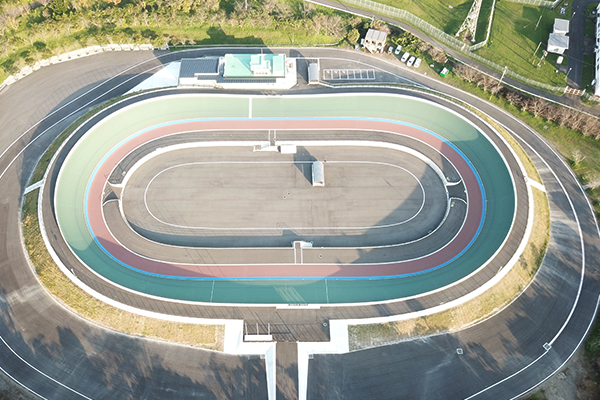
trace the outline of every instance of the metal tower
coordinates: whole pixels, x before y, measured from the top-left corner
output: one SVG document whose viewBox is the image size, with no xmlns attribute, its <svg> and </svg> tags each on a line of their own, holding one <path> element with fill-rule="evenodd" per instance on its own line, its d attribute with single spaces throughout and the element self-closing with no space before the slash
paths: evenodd
<svg viewBox="0 0 600 400">
<path fill-rule="evenodd" d="M 471 41 L 475 43 L 475 38 L 477 26 L 478 19 L 482 2 L 482 0 L 474 0 L 474 1 L 466 18 L 456 34 L 457 37 L 462 31 L 467 30 L 471 35 Z"/>
</svg>

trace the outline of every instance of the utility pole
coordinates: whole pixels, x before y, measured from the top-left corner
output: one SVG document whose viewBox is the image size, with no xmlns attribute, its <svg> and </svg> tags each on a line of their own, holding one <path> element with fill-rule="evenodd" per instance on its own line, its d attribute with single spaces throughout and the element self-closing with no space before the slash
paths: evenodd
<svg viewBox="0 0 600 400">
<path fill-rule="evenodd" d="M 541 14 L 536 24 L 536 26 L 534 30 L 537 30 L 538 27 L 542 17 L 542 16 Z"/>
<path fill-rule="evenodd" d="M 502 76 L 501 77 L 499 81 L 499 84 L 502 84 L 502 81 L 508 69 L 508 68 L 506 65 L 503 70 Z"/>
</svg>

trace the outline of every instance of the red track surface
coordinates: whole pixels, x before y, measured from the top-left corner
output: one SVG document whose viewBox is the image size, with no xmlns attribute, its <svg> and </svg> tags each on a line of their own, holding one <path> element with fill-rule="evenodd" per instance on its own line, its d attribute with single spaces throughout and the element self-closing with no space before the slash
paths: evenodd
<svg viewBox="0 0 600 400">
<path fill-rule="evenodd" d="M 336 120 L 277 120 L 271 121 L 250 120 L 246 121 L 204 121 L 180 123 L 157 128 L 136 136 L 111 153 L 99 169 L 93 178 L 88 197 L 88 217 L 92 232 L 104 249 L 119 261 L 133 268 L 149 273 L 167 276 L 219 278 L 280 277 L 365 277 L 394 276 L 419 272 L 434 268 L 457 256 L 469 243 L 477 232 L 482 216 L 482 194 L 476 177 L 468 164 L 455 150 L 433 135 L 413 127 L 380 121 Z M 293 128 L 309 130 L 346 129 L 356 129 L 391 132 L 413 138 L 432 146 L 445 156 L 455 167 L 462 177 L 469 197 L 469 202 L 466 220 L 461 230 L 448 245 L 438 251 L 420 259 L 386 264 L 349 264 L 345 265 L 329 264 L 297 264 L 201 265 L 176 264 L 147 259 L 131 251 L 117 242 L 105 222 L 103 216 L 101 199 L 106 182 L 112 171 L 127 154 L 147 141 L 182 131 L 275 129 L 284 130 Z"/>
</svg>

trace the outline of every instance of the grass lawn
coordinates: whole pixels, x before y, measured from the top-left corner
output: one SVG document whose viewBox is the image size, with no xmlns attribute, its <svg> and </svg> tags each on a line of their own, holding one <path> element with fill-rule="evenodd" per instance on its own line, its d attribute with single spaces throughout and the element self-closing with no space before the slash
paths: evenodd
<svg viewBox="0 0 600 400">
<path fill-rule="evenodd" d="M 422 0 L 418 1 L 410 0 L 376 0 L 377 2 L 389 5 L 409 12 L 438 28 L 451 35 L 455 34 L 468 14 L 473 1 L 471 0 L 466 1 L 462 0 Z"/>
<path fill-rule="evenodd" d="M 583 54 L 583 67 L 582 84 L 582 88 L 586 88 L 589 86 L 588 90 L 593 92 L 593 88 L 591 88 L 591 83 L 595 76 L 594 66 L 595 64 L 595 56 L 591 54 Z"/>
<path fill-rule="evenodd" d="M 489 22 L 489 18 L 492 11 L 493 0 L 482 0 L 480 12 L 477 25 L 476 38 L 475 43 L 481 42 L 485 40 L 487 34 L 487 30 Z"/>
<path fill-rule="evenodd" d="M 598 2 L 594 2 L 587 5 L 585 11 L 585 17 L 588 18 L 594 18 L 591 13 L 595 10 L 597 9 L 599 3 Z"/>
<path fill-rule="evenodd" d="M 476 51 L 477 54 L 503 66 L 508 66 L 511 71 L 549 85 L 564 86 L 566 83 L 566 77 L 564 73 L 557 74 L 555 64 L 557 55 L 550 53 L 537 69 L 537 65 L 547 44 L 549 34 L 553 28 L 554 19 L 560 17 L 559 6 L 554 10 L 511 2 L 499 1 L 496 6 L 490 41 L 486 47 Z M 567 15 L 570 15 L 570 8 L 567 8 Z"/>
</svg>

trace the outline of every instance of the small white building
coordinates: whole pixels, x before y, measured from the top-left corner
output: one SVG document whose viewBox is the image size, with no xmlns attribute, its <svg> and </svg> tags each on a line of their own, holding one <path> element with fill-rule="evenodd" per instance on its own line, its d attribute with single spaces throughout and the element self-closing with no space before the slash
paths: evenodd
<svg viewBox="0 0 600 400">
<path fill-rule="evenodd" d="M 556 18 L 554 23 L 553 32 L 554 33 L 558 34 L 567 35 L 569 32 L 569 25 L 570 21 L 565 19 Z"/>
<path fill-rule="evenodd" d="M 281 144 L 279 147 L 279 152 L 282 154 L 296 154 L 297 152 L 297 146 L 294 144 Z"/>
<path fill-rule="evenodd" d="M 547 51 L 551 53 L 559 54 L 563 54 L 569 47 L 569 37 L 565 35 L 553 33 L 550 34 L 547 47 Z"/>
<path fill-rule="evenodd" d="M 324 163 L 320 161 L 314 161 L 312 165 L 312 185 L 315 186 L 325 186 L 324 171 Z"/>
<path fill-rule="evenodd" d="M 319 63 L 317 62 L 312 62 L 308 64 L 308 83 L 311 84 L 318 84 L 319 82 L 320 72 Z"/>
<path fill-rule="evenodd" d="M 558 54 L 563 54 L 569 47 L 569 37 L 567 36 L 569 32 L 569 21 L 564 19 L 556 18 L 553 28 L 553 32 L 549 36 L 547 48 L 547 52 Z"/>
<path fill-rule="evenodd" d="M 385 44 L 387 39 L 387 33 L 377 30 L 373 29 L 369 29 L 364 39 L 364 47 L 372 53 L 380 53 L 384 51 Z"/>
</svg>

